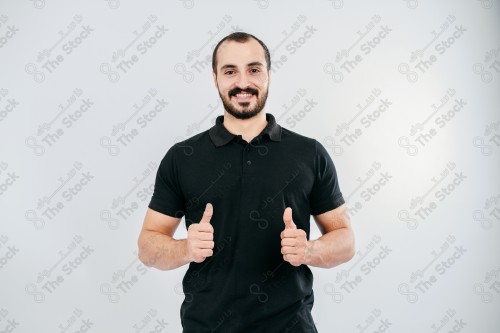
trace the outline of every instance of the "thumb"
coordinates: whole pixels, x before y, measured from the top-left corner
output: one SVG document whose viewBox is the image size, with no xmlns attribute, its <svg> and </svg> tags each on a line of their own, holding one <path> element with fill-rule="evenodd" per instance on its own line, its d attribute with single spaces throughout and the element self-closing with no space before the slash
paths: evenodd
<svg viewBox="0 0 500 333">
<path fill-rule="evenodd" d="M 213 207 L 211 203 L 207 203 L 205 210 L 202 217 L 200 221 L 200 223 L 210 223 L 211 218 L 213 214 Z"/>
<path fill-rule="evenodd" d="M 286 229 L 296 229 L 296 225 L 294 223 L 292 219 L 292 209 L 289 207 L 287 207 L 284 212 L 283 219 L 285 226 Z"/>
</svg>

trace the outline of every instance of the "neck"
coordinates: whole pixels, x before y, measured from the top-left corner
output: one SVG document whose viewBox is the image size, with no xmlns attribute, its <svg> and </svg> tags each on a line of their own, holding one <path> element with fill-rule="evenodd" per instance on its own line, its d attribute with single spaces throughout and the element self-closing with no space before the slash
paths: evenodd
<svg viewBox="0 0 500 333">
<path fill-rule="evenodd" d="M 267 125 L 266 115 L 264 109 L 260 113 L 253 117 L 248 119 L 239 119 L 224 111 L 224 119 L 223 126 L 231 133 L 237 135 L 241 135 L 245 141 L 250 142 L 255 137 L 260 134 Z"/>
</svg>

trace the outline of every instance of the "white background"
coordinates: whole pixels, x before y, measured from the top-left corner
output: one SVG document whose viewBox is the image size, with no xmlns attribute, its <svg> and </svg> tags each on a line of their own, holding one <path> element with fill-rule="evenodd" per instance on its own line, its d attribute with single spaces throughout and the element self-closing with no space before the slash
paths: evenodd
<svg viewBox="0 0 500 333">
<path fill-rule="evenodd" d="M 210 59 L 215 43 L 237 29 L 255 34 L 269 46 L 274 63 L 267 112 L 274 114 L 281 126 L 318 140 L 329 150 L 337 168 L 341 189 L 349 204 L 357 242 L 357 254 L 350 262 L 330 270 L 313 268 L 315 299 L 313 313 L 319 332 L 498 332 L 500 328 L 500 96 L 500 4 L 496 1 L 461 0 L 457 1 L 255 1 L 99 1 L 5 0 L 0 2 L 0 332 L 181 332 L 179 309 L 184 296 L 180 284 L 185 268 L 164 272 L 144 267 L 137 259 L 137 238 L 150 197 L 157 167 L 170 145 L 209 128 L 223 111 L 212 80 Z M 303 111 L 308 99 L 318 103 L 310 112 Z M 176 232 L 179 238 L 186 234 L 184 225 Z"/>
</svg>

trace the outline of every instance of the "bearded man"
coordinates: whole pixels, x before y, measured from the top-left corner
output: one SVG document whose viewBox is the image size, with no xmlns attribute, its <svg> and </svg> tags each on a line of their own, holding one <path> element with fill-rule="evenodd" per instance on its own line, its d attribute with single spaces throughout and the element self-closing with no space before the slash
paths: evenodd
<svg viewBox="0 0 500 333">
<path fill-rule="evenodd" d="M 271 61 L 268 49 L 263 42 L 251 34 L 236 32 L 222 39 L 214 49 L 212 60 L 213 78 L 224 107 L 224 114 L 217 117 L 215 125 L 209 129 L 170 147 L 158 168 L 154 190 L 138 241 L 139 258 L 145 264 L 165 271 L 189 264 L 182 283 L 185 297 L 181 307 L 181 320 L 184 333 L 213 332 L 273 333 L 278 332 L 317 332 L 311 313 L 314 299 L 312 273 L 309 266 L 330 268 L 350 260 L 354 254 L 354 237 L 345 202 L 341 193 L 334 164 L 325 148 L 317 141 L 281 127 L 273 115 L 264 111 L 271 77 Z M 312 215 L 322 234 L 318 239 L 310 240 L 310 219 Z M 183 216 L 187 230 L 187 239 L 173 238 Z"/>
</svg>

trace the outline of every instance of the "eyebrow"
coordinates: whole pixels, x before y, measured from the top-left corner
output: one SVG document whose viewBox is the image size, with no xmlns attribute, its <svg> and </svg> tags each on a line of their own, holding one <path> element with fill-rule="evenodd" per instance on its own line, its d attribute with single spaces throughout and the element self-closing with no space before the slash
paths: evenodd
<svg viewBox="0 0 500 333">
<path fill-rule="evenodd" d="M 247 64 L 247 67 L 260 66 L 265 66 L 260 62 L 254 62 Z"/>
<path fill-rule="evenodd" d="M 237 66 L 232 64 L 226 64 L 221 67 L 221 70 L 228 69 L 237 68 Z M 261 62 L 255 61 L 257 62 L 252 62 L 248 64 L 247 63 L 247 67 L 260 66 L 264 66 Z"/>
</svg>

